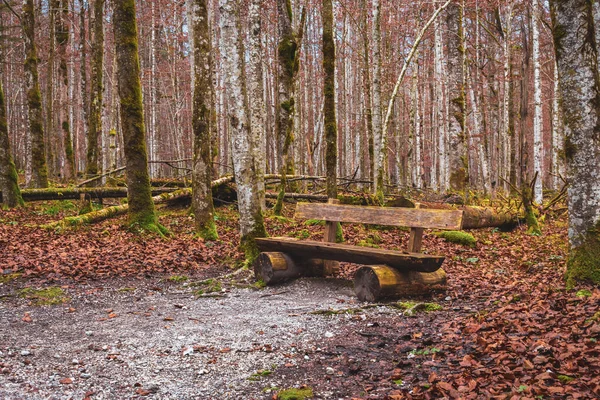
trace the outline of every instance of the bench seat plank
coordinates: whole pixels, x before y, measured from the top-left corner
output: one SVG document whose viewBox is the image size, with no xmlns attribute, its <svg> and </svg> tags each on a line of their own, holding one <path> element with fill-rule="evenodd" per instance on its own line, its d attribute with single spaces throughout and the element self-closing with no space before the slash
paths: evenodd
<svg viewBox="0 0 600 400">
<path fill-rule="evenodd" d="M 400 271 L 434 272 L 440 268 L 444 260 L 443 256 L 426 255 L 421 253 L 413 253 L 355 246 L 351 245 L 313 241 L 284 237 L 276 237 L 274 238 L 257 238 L 256 242 L 259 249 L 264 252 L 272 251 L 281 252 L 308 259 L 312 258 L 325 259 L 369 265 L 378 264 L 385 264 Z"/>
<path fill-rule="evenodd" d="M 431 229 L 461 230 L 463 210 L 444 210 L 364 206 L 359 206 L 332 204 L 304 203 L 297 203 L 295 217 L 303 219 L 316 219 L 320 220 L 393 226 L 398 226 Z"/>
</svg>

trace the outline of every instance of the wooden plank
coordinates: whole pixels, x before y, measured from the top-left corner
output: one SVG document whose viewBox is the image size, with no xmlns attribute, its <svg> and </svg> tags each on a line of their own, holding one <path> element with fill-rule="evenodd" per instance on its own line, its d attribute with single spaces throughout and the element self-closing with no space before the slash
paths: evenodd
<svg viewBox="0 0 600 400">
<path fill-rule="evenodd" d="M 302 240 L 284 237 L 276 238 L 257 238 L 256 242 L 259 249 L 267 252 L 276 251 L 290 254 L 295 257 L 328 259 L 333 260 L 367 265 L 376 264 L 386 264 L 400 271 L 433 272 L 440 268 L 444 260 L 444 256 L 436 256 L 380 249 L 362 247 L 344 244 L 330 243 Z"/>
<path fill-rule="evenodd" d="M 419 253 L 421 249 L 422 243 L 423 232 L 423 228 L 411 228 L 410 231 L 409 242 L 408 247 L 408 251 L 411 252 Z"/>
<path fill-rule="evenodd" d="M 462 226 L 462 210 L 445 210 L 401 208 L 345 205 L 333 204 L 303 203 L 298 203 L 296 209 L 295 217 L 305 219 L 317 219 L 321 220 L 382 225 L 412 227 L 430 229 L 460 230 Z"/>
</svg>

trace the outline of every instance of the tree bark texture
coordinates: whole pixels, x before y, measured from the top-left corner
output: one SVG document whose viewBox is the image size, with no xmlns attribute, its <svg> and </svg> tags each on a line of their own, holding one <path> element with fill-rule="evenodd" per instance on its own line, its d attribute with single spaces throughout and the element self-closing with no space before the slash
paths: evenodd
<svg viewBox="0 0 600 400">
<path fill-rule="evenodd" d="M 465 53 L 464 49 L 463 8 L 460 4 L 451 3 L 447 9 L 448 43 L 448 67 L 449 87 L 450 117 L 448 135 L 448 165 L 450 190 L 464 191 L 468 182 L 468 164 L 466 148 L 465 116 L 465 81 L 464 64 Z"/>
<path fill-rule="evenodd" d="M 337 199 L 337 127 L 335 107 L 335 44 L 333 34 L 333 11 L 332 0 L 323 0 L 322 7 L 323 39 L 323 55 L 324 83 L 324 119 L 326 150 L 326 168 L 327 184 L 326 189 L 328 197 L 333 199 Z"/>
<path fill-rule="evenodd" d="M 192 204 L 195 220 L 196 232 L 205 239 L 216 240 L 218 237 L 214 220 L 214 211 L 212 195 L 210 184 L 212 171 L 210 121 L 212 105 L 211 100 L 212 83 L 211 68 L 212 61 L 211 56 L 211 43 L 207 4 L 205 0 L 193 0 L 191 10 L 191 19 L 193 26 L 194 87 L 192 120 L 194 137 L 194 154 L 192 170 L 192 187 L 193 191 Z"/>
<path fill-rule="evenodd" d="M 598 70 L 598 44 L 596 39 L 600 28 L 598 19 L 594 17 L 593 3 L 586 0 L 571 0 L 559 1 L 553 0 L 550 5 L 554 28 L 553 34 L 558 65 L 560 95 L 562 102 L 565 133 L 565 153 L 567 165 L 567 177 L 570 184 L 568 189 L 569 231 L 570 250 L 567 268 L 567 282 L 570 287 L 578 280 L 589 280 L 600 283 L 600 179 L 600 137 L 598 133 L 600 129 L 600 74 Z"/>
<path fill-rule="evenodd" d="M 151 195 L 145 137 L 145 130 L 140 77 L 140 66 L 138 52 L 136 9 L 134 0 L 122 0 L 114 3 L 114 26 L 118 71 L 118 81 L 120 101 L 120 109 L 125 149 L 128 193 L 129 217 L 129 224 L 160 233 L 161 229 L 158 223 Z"/>
<path fill-rule="evenodd" d="M 69 80 L 67 64 L 67 51 L 69 44 L 69 34 L 70 26 L 67 0 L 52 0 L 52 7 L 58 10 L 55 22 L 55 31 L 59 61 L 59 97 L 60 101 L 58 115 L 61 132 L 64 151 L 64 165 L 61 170 L 63 181 L 71 181 L 76 177 L 75 164 L 68 109 L 69 91 Z"/>
<path fill-rule="evenodd" d="M 0 189 L 2 193 L 2 201 L 7 207 L 11 208 L 23 205 L 23 201 L 18 184 L 18 175 L 12 157 L 9 136 L 5 102 L 1 76 L 0 77 Z"/>
<path fill-rule="evenodd" d="M 37 48 L 35 44 L 35 9 L 33 0 L 24 0 L 22 16 L 22 21 L 24 32 L 26 59 L 24 64 L 26 92 L 31 153 L 31 181 L 26 183 L 29 187 L 42 188 L 48 187 L 48 173 L 47 169 L 43 122 L 42 101 L 39 83 Z"/>
<path fill-rule="evenodd" d="M 102 134 L 102 114 L 103 92 L 103 81 L 104 33 L 104 6 L 105 0 L 94 0 L 94 8 L 91 67 L 91 94 L 88 131 L 87 138 L 86 174 L 90 176 L 98 174 L 101 169 L 100 138 Z M 120 28 L 115 26 L 115 32 Z"/>
<path fill-rule="evenodd" d="M 241 243 L 248 262 L 252 263 L 258 254 L 254 238 L 266 236 L 260 201 L 257 169 L 253 149 L 257 148 L 253 142 L 249 124 L 249 107 L 247 99 L 243 39 L 241 31 L 240 12 L 240 3 L 236 0 L 220 0 L 219 4 L 222 45 L 221 53 L 225 84 L 227 87 L 228 115 L 235 180 L 238 187 L 238 207 L 240 215 L 240 225 Z"/>
</svg>

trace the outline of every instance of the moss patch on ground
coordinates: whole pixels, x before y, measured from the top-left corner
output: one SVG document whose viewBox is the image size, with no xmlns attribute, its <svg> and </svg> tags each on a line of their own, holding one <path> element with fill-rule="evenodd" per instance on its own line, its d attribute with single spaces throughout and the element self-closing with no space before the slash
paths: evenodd
<svg viewBox="0 0 600 400">
<path fill-rule="evenodd" d="M 12 273 L 10 274 L 6 274 L 0 275 L 0 284 L 5 284 L 17 279 L 23 275 L 20 273 Z"/>
<path fill-rule="evenodd" d="M 469 233 L 460 231 L 443 231 L 436 234 L 437 236 L 444 239 L 449 242 L 463 245 L 469 247 L 475 247 L 477 241 L 474 236 Z"/>
<path fill-rule="evenodd" d="M 295 388 L 287 389 L 280 391 L 277 395 L 277 400 L 303 400 L 308 399 L 314 396 L 313 389 L 309 387 L 303 388 Z"/>
<path fill-rule="evenodd" d="M 26 299 L 30 300 L 34 305 L 54 305 L 63 304 L 69 301 L 70 299 L 65 293 L 63 289 L 59 287 L 50 287 L 41 289 L 26 288 L 19 290 L 19 296 Z"/>
</svg>

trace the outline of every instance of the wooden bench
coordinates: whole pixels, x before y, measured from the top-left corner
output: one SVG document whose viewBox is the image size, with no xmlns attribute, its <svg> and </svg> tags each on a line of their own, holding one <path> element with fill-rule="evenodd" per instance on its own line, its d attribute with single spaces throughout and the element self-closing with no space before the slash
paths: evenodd
<svg viewBox="0 0 600 400">
<path fill-rule="evenodd" d="M 339 268 L 338 262 L 348 262 L 366 265 L 355 274 L 355 292 L 360 300 L 373 301 L 380 298 L 424 293 L 433 286 L 446 284 L 446 275 L 441 267 L 445 256 L 421 254 L 422 238 L 424 229 L 460 230 L 462 225 L 462 211 L 409 208 L 376 207 L 341 205 L 334 200 L 326 204 L 310 203 L 297 203 L 295 218 L 325 220 L 324 242 L 301 240 L 285 237 L 263 238 L 257 239 L 257 244 L 261 252 L 254 266 L 255 276 L 268 285 L 302 276 L 322 276 L 334 274 Z M 397 251 L 335 243 L 336 226 L 338 222 L 359 223 L 410 228 L 410 237 L 407 251 Z"/>
</svg>

